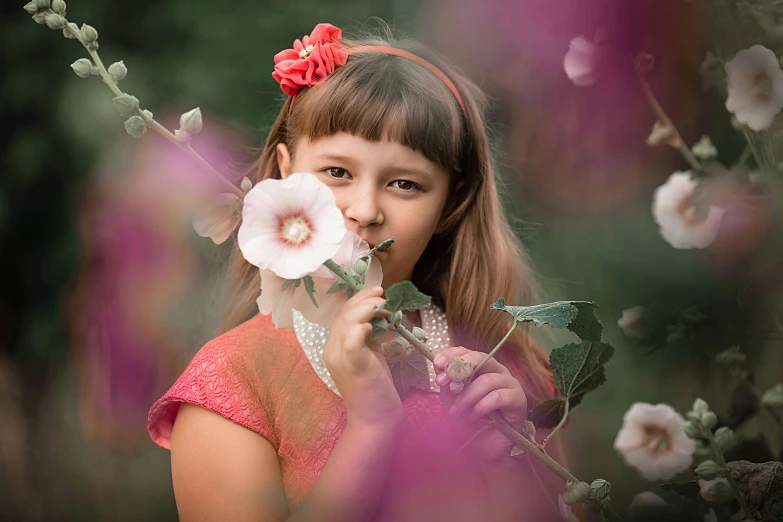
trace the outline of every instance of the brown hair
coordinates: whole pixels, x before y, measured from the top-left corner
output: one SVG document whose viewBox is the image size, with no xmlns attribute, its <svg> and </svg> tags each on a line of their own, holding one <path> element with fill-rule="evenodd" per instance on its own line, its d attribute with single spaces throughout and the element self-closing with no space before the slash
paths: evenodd
<svg viewBox="0 0 783 522">
<path fill-rule="evenodd" d="M 316 86 L 299 90 L 292 108 L 290 98 L 284 103 L 250 175 L 252 181 L 280 177 L 276 156 L 277 144 L 286 143 L 293 156 L 298 138 L 306 137 L 311 141 L 343 131 L 372 141 L 387 139 L 412 148 L 450 172 L 450 192 L 441 220 L 442 231 L 433 237 L 415 266 L 412 282 L 445 310 L 454 342 L 472 349 L 488 351 L 504 336 L 511 323 L 508 315 L 488 306 L 502 296 L 512 304 L 531 304 L 535 294 L 532 275 L 523 249 L 504 216 L 491 159 L 491 149 L 484 122 L 485 96 L 473 83 L 414 41 L 395 42 L 395 46 L 413 53 L 432 63 L 452 80 L 464 100 L 466 113 L 462 111 L 455 97 L 444 83 L 424 67 L 408 59 L 375 50 L 364 50 L 353 53 L 345 64 Z M 531 403 L 537 403 L 552 396 L 551 376 L 545 352 L 519 327 L 501 351 L 499 358 L 521 378 Z M 228 304 L 222 325 L 224 331 L 253 315 L 260 285 L 258 269 L 244 261 L 238 246 L 234 245 L 229 266 Z M 391 44 L 376 40 L 342 41 L 346 47 Z"/>
</svg>

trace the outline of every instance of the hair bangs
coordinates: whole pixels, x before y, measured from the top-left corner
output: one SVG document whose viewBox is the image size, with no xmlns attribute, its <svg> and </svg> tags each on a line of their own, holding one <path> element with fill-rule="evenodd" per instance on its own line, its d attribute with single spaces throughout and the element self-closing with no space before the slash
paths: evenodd
<svg viewBox="0 0 783 522">
<path fill-rule="evenodd" d="M 458 171 L 461 164 L 463 135 L 461 110 L 453 94 L 440 80 L 418 64 L 405 58 L 374 51 L 366 51 L 352 55 L 347 64 L 336 71 L 322 83 L 301 93 L 296 100 L 288 123 L 294 137 L 305 136 L 312 140 L 343 132 L 372 141 L 390 140 L 420 152 L 431 161 L 450 171 Z"/>
</svg>

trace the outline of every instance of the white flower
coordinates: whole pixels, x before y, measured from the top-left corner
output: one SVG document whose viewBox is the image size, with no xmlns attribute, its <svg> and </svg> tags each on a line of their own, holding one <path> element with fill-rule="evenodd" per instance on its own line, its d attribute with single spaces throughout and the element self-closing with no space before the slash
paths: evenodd
<svg viewBox="0 0 783 522">
<path fill-rule="evenodd" d="M 579 36 L 571 40 L 569 44 L 569 49 L 564 58 L 563 64 L 564 70 L 569 79 L 577 86 L 592 86 L 597 80 L 599 75 L 598 71 L 601 60 L 601 52 L 600 48 L 583 37 Z"/>
<path fill-rule="evenodd" d="M 629 515 L 633 518 L 637 518 L 642 515 L 657 508 L 670 506 L 662 497 L 650 491 L 645 491 L 634 496 L 634 497 L 629 507 Z"/>
<path fill-rule="evenodd" d="M 725 104 L 728 111 L 734 114 L 738 121 L 746 124 L 752 129 L 756 131 L 768 128 L 777 114 L 783 107 L 783 73 L 777 56 L 770 50 L 760 45 L 755 46 L 738 52 L 732 60 L 726 63 L 726 68 L 728 88 L 728 97 Z"/>
<path fill-rule="evenodd" d="M 562 520 L 565 522 L 580 522 L 577 518 L 572 512 L 571 507 L 564 502 L 562 495 L 558 495 L 558 506 Z"/>
<path fill-rule="evenodd" d="M 695 208 L 692 204 L 692 196 L 698 182 L 692 178 L 691 172 L 674 172 L 669 178 L 666 183 L 657 188 L 653 196 L 652 213 L 655 221 L 659 226 L 662 237 L 674 247 L 679 249 L 706 248 L 715 240 L 719 231 L 722 217 L 725 211 L 717 206 L 710 206 L 706 217 L 698 215 Z"/>
<path fill-rule="evenodd" d="M 648 310 L 644 307 L 640 306 L 636 306 L 630 309 L 623 310 L 622 317 L 618 321 L 618 325 L 626 336 L 636 338 L 643 338 L 645 335 L 645 330 L 643 327 L 642 320 L 644 313 Z"/>
<path fill-rule="evenodd" d="M 298 289 L 295 284 L 290 284 L 284 291 L 283 289 L 286 280 L 278 276 L 270 270 L 260 270 L 261 278 L 261 294 L 257 299 L 257 305 L 260 313 L 264 315 L 272 313 L 272 319 L 276 328 L 287 328 L 293 330 L 293 305 L 301 293 L 305 293 L 303 283 L 301 282 Z"/>
<path fill-rule="evenodd" d="M 652 481 L 669 479 L 690 466 L 695 448 L 695 441 L 689 438 L 684 431 L 685 419 L 669 406 L 665 404 L 654 405 L 643 403 L 634 403 L 624 416 L 623 425 L 615 439 L 614 446 L 628 465 L 637 468 L 645 479 Z"/>
<path fill-rule="evenodd" d="M 245 196 L 242 217 L 243 222 L 239 229 L 238 236 L 239 247 L 246 260 L 259 268 L 271 270 L 280 277 L 287 279 L 297 279 L 315 271 L 328 259 L 335 255 L 346 232 L 343 218 L 331 190 L 310 174 L 293 174 L 283 180 L 269 179 L 259 182 Z"/>
<path fill-rule="evenodd" d="M 209 237 L 216 244 L 221 244 L 227 239 L 239 223 L 241 217 L 242 205 L 242 201 L 237 195 L 230 193 L 217 194 L 216 201 L 212 203 L 196 217 L 192 221 L 193 226 L 198 235 L 202 237 Z"/>
<path fill-rule="evenodd" d="M 330 325 L 337 311 L 348 299 L 345 291 L 326 294 L 338 277 L 330 270 L 322 265 L 318 269 L 311 273 L 314 283 L 315 290 L 314 294 L 318 307 L 313 306 L 311 299 L 304 291 L 294 306 L 309 322 L 326 326 Z M 370 249 L 369 244 L 356 234 L 348 232 L 344 237 L 337 251 L 331 258 L 340 268 L 352 267 L 359 258 L 368 253 Z M 381 265 L 377 258 L 371 260 L 370 267 L 365 279 L 365 287 L 380 286 L 383 277 Z"/>
</svg>

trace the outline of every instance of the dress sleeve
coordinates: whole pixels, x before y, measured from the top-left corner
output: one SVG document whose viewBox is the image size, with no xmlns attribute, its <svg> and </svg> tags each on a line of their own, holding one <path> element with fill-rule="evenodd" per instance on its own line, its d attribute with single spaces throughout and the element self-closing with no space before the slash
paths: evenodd
<svg viewBox="0 0 783 522">
<path fill-rule="evenodd" d="M 277 450 L 279 442 L 272 425 L 267 410 L 252 385 L 252 370 L 247 365 L 242 349 L 237 349 L 236 342 L 229 339 L 219 337 L 205 345 L 194 357 L 184 372 L 164 396 L 154 403 L 148 415 L 147 429 L 153 441 L 163 448 L 170 449 L 171 433 L 181 403 L 188 403 L 200 406 L 218 414 L 266 438 Z"/>
</svg>

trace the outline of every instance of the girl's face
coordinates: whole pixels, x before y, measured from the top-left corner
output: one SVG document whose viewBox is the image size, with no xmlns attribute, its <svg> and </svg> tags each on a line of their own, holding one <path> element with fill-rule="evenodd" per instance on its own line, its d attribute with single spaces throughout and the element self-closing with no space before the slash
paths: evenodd
<svg viewBox="0 0 783 522">
<path fill-rule="evenodd" d="M 392 249 L 376 254 L 384 269 L 383 288 L 411 278 L 413 269 L 433 234 L 439 231 L 439 222 L 449 191 L 449 174 L 422 154 L 396 142 L 387 141 L 373 142 L 345 133 L 339 133 L 313 141 L 303 138 L 297 141 L 295 155 L 292 159 L 286 144 L 278 144 L 277 158 L 282 178 L 297 172 L 313 173 L 332 190 L 344 218 L 347 229 L 357 234 L 372 246 L 396 235 Z"/>
</svg>

